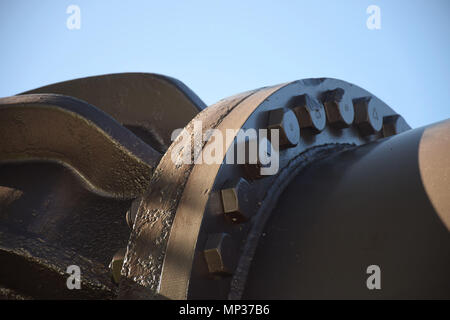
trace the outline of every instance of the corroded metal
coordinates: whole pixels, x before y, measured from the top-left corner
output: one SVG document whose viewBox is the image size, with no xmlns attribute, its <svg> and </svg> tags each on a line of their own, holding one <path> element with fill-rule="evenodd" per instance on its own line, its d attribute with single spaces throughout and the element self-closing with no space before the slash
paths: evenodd
<svg viewBox="0 0 450 320">
<path fill-rule="evenodd" d="M 64 298 L 175 299 L 306 298 L 317 296 L 317 292 L 330 292 L 329 297 L 371 297 L 350 288 L 341 295 L 331 295 L 340 282 L 353 277 L 349 273 L 320 288 L 321 276 L 332 263 L 329 259 L 342 251 L 345 257 L 338 264 L 360 269 L 367 261 L 389 251 L 391 259 L 379 261 L 387 266 L 393 264 L 414 277 L 422 268 L 407 270 L 407 253 L 417 252 L 414 262 L 430 259 L 422 265 L 437 270 L 421 280 L 431 296 L 442 297 L 449 293 L 437 280 L 448 267 L 449 259 L 441 251 L 448 247 L 449 204 L 446 196 L 450 155 L 441 150 L 448 150 L 449 122 L 425 129 L 411 130 L 405 120 L 379 99 L 363 89 L 340 80 L 326 78 L 301 80 L 242 93 L 222 100 L 207 108 L 195 94 L 176 80 L 158 75 L 140 74 L 117 74 L 73 80 L 37 89 L 20 96 L 0 99 L 0 133 L 7 138 L 0 143 L 0 262 L 9 266 L 0 270 L 0 298 L 50 298 L 60 295 Z M 225 137 L 231 128 L 235 134 L 222 145 L 223 159 L 216 163 L 197 161 L 209 153 L 215 140 L 198 139 L 198 128 L 202 133 L 215 128 Z M 64 268 L 70 263 L 87 270 L 81 291 L 66 290 Z M 255 161 L 249 161 L 249 140 L 239 140 L 238 133 L 250 129 L 269 131 L 260 141 Z M 277 170 L 270 175 L 262 174 L 275 163 L 265 164 L 259 152 L 261 147 L 278 145 L 281 149 L 268 151 L 278 155 Z M 34 284 L 24 287 L 17 277 L 7 278 L 15 267 Z M 190 142 L 200 152 L 191 154 L 187 163 L 180 146 Z M 419 295 L 401 295 L 407 284 L 394 281 L 398 289 L 385 292 L 399 298 Z M 39 269 L 50 284 L 43 292 L 40 282 L 32 273 Z M 247 161 L 228 163 L 226 156 L 236 161 L 236 151 L 242 147 Z M 416 244 L 394 257 L 394 249 L 407 242 Z M 387 225 L 394 219 L 406 219 L 415 216 L 402 227 Z M 361 272 L 350 283 L 365 285 Z M 316 279 L 318 287 L 314 291 L 304 279 Z M 381 207 L 380 223 L 370 223 Z M 411 229 L 422 236 L 412 241 Z M 175 139 L 174 129 L 185 128 Z M 365 250 L 352 253 L 355 247 L 370 248 Z M 336 228 L 345 233 L 336 236 Z M 403 230 L 394 236 L 393 230 Z"/>
<path fill-rule="evenodd" d="M 148 188 L 148 181 L 161 156 L 158 152 L 138 138 L 131 132 L 120 125 L 110 117 L 93 106 L 82 101 L 71 97 L 52 94 L 35 94 L 10 97 L 0 99 L 0 135 L 2 139 L 0 143 L 0 163 L 32 161 L 49 161 L 58 162 L 67 166 L 76 171 L 78 176 L 94 191 L 105 196 L 128 199 L 136 197 Z"/>
<path fill-rule="evenodd" d="M 130 231 L 125 218 L 127 210 L 148 187 L 152 172 L 159 160 L 165 143 L 170 143 L 170 136 L 165 135 L 159 144 L 157 137 L 183 126 L 204 106 L 181 82 L 169 78 L 143 74 L 124 74 L 79 79 L 38 89 L 32 92 L 50 92 L 50 94 L 26 94 L 0 99 L 0 222 L 0 298 L 56 298 L 111 299 L 117 296 L 117 285 L 111 280 L 119 281 L 118 258 L 113 258 L 112 275 L 108 266 L 116 252 L 126 246 Z M 78 265 L 81 270 L 81 290 L 69 290 L 66 285 L 68 265 Z M 151 119 L 158 119 L 158 128 L 164 126 L 164 131 L 151 131 L 151 138 L 144 132 Z M 100 108 L 77 98 L 100 104 Z"/>
<path fill-rule="evenodd" d="M 238 223 L 248 221 L 251 217 L 254 212 L 252 206 L 253 202 L 252 199 L 251 187 L 249 183 L 244 178 L 240 178 L 239 180 L 226 186 L 221 191 L 221 196 L 224 214 L 227 218 L 234 222 Z"/>
<path fill-rule="evenodd" d="M 313 98 L 307 94 L 303 94 L 294 98 L 293 105 L 295 106 L 291 109 L 296 113 L 299 124 L 301 128 L 310 130 L 314 133 L 319 133 L 325 128 L 327 123 L 325 110 L 323 105 Z"/>
<path fill-rule="evenodd" d="M 179 80 L 162 75 L 145 73 L 118 73 L 77 79 L 53 84 L 28 91 L 22 94 L 49 93 L 60 94 L 77 98 L 95 106 L 106 113 L 161 153 L 165 152 L 170 144 L 172 131 L 177 128 L 182 128 L 200 111 L 206 107 L 203 101 L 191 90 Z"/>
<path fill-rule="evenodd" d="M 251 260 L 264 224 L 278 197 L 291 178 L 307 163 L 347 147 L 360 145 L 383 138 L 381 133 L 363 137 L 357 127 L 339 128 L 329 126 L 321 134 L 302 138 L 296 146 L 280 153 L 280 169 L 278 174 L 252 181 L 251 191 L 255 196 L 253 206 L 256 213 L 248 223 L 237 226 L 228 222 L 221 213 L 220 191 L 227 181 L 246 176 L 242 166 L 221 164 L 183 164 L 177 167 L 172 161 L 170 147 L 160 162 L 151 181 L 152 188 L 143 198 L 129 242 L 120 293 L 120 298 L 151 298 L 159 295 L 174 299 L 199 298 L 239 298 L 242 294 Z M 225 129 L 268 128 L 270 111 L 281 108 L 291 109 L 294 96 L 306 94 L 320 100 L 324 93 L 339 87 L 340 97 L 326 101 L 341 102 L 344 95 L 347 101 L 371 95 L 367 91 L 339 80 L 327 79 L 310 79 L 266 88 L 236 96 L 209 107 L 198 115 L 186 128 L 193 138 L 194 132 L 194 122 L 202 120 L 203 129 L 215 128 L 225 133 Z M 209 234 L 227 233 L 240 245 L 236 271 L 232 277 L 218 279 L 209 277 L 204 273 L 207 269 L 202 251 Z M 380 105 L 380 116 L 385 117 L 396 115 L 394 111 L 375 97 L 372 98 Z M 225 144 L 223 154 L 234 145 Z M 343 105 L 344 112 L 349 112 L 347 106 Z"/>
</svg>

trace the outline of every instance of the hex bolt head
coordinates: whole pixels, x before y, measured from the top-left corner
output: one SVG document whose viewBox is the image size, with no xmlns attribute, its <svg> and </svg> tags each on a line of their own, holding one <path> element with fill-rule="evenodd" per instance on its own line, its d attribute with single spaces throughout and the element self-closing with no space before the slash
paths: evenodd
<svg viewBox="0 0 450 320">
<path fill-rule="evenodd" d="M 383 117 L 375 99 L 372 99 L 372 97 L 362 97 L 364 98 L 354 99 L 353 103 L 355 111 L 355 122 L 361 134 L 365 136 L 373 134 L 378 132 L 381 130 L 383 123 Z"/>
<path fill-rule="evenodd" d="M 233 243 L 232 238 L 229 234 L 225 233 L 209 234 L 204 251 L 204 255 L 207 265 L 209 273 L 217 275 L 227 276 L 233 274 L 237 258 L 236 253 L 237 248 Z"/>
<path fill-rule="evenodd" d="M 232 221 L 236 223 L 240 223 L 248 221 L 253 213 L 251 197 L 251 186 L 244 178 L 240 178 L 236 183 L 230 185 L 226 188 L 221 190 L 221 195 L 223 207 L 223 211 L 226 217 Z"/>
<path fill-rule="evenodd" d="M 322 104 L 308 94 L 303 95 L 299 96 L 294 99 L 294 105 L 292 109 L 296 115 L 301 129 L 309 129 L 312 133 L 316 134 L 321 132 L 325 128 L 326 124 L 326 116 L 325 109 Z"/>
<path fill-rule="evenodd" d="M 268 138 L 265 137 L 261 138 L 257 142 L 257 148 L 256 161 L 247 163 L 245 163 L 244 168 L 245 175 L 248 179 L 253 180 L 259 179 L 265 177 L 265 174 L 276 174 L 274 173 L 267 173 L 263 174 L 263 170 L 267 168 L 274 167 L 279 167 L 271 162 L 274 161 L 279 162 L 279 150 L 271 142 Z M 254 157 L 250 157 L 246 159 L 253 158 Z"/>
<path fill-rule="evenodd" d="M 123 265 L 124 259 L 126 252 L 126 248 L 120 248 L 113 257 L 109 265 L 111 272 L 112 279 L 114 283 L 118 284 L 120 280 L 121 274 L 121 270 Z"/>
<path fill-rule="evenodd" d="M 336 89 L 328 91 L 324 94 L 323 99 L 324 106 L 328 121 L 332 126 L 338 129 L 349 127 L 352 123 L 354 119 L 354 110 L 353 105 L 349 98 L 345 94 L 344 90 L 341 88 L 336 88 Z"/>
<path fill-rule="evenodd" d="M 288 148 L 296 146 L 299 142 L 300 138 L 300 129 L 297 118 L 292 110 L 285 110 L 281 108 L 280 109 L 276 109 L 269 112 L 269 125 L 268 123 L 269 134 L 271 129 L 279 129 L 279 145 L 280 149 Z"/>
<path fill-rule="evenodd" d="M 392 136 L 410 129 L 403 117 L 399 115 L 393 115 L 391 116 L 387 116 L 383 118 L 383 127 L 382 125 L 383 136 L 386 137 Z"/>
</svg>

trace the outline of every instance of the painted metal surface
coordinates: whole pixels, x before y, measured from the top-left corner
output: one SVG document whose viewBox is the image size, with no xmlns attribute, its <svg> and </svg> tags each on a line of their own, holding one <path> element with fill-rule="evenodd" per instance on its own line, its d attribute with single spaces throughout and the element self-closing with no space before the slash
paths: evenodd
<svg viewBox="0 0 450 320">
<path fill-rule="evenodd" d="M 331 266 L 330 259 L 343 253 L 335 268 L 354 267 L 377 257 L 387 266 L 388 277 L 394 277 L 410 259 L 415 267 L 397 280 L 395 289 L 385 291 L 388 298 L 416 297 L 413 291 L 404 292 L 406 275 L 415 276 L 428 268 L 436 271 L 421 280 L 430 297 L 441 297 L 450 292 L 436 279 L 448 268 L 449 206 L 447 192 L 449 188 L 449 124 L 445 122 L 423 129 L 411 130 L 404 119 L 379 99 L 363 89 L 341 80 L 324 78 L 301 80 L 246 92 L 224 99 L 207 108 L 195 94 L 177 80 L 153 74 L 116 74 L 73 80 L 36 89 L 14 97 L 0 99 L 0 237 L 0 262 L 8 267 L 0 268 L 0 297 L 49 298 L 60 295 L 65 298 L 140 299 L 233 299 L 250 298 L 367 297 L 356 288 L 338 291 L 339 284 L 351 275 L 338 279 L 332 273 L 320 278 Z M 238 130 L 278 129 L 280 134 L 279 167 L 274 175 L 261 175 L 262 161 L 227 164 L 225 156 L 239 147 Z M 224 137 L 231 128 L 236 133 L 222 145 L 223 162 L 176 163 L 182 156 L 179 147 L 181 135 L 172 142 L 172 132 L 183 127 L 190 143 L 198 137 L 199 124 L 202 132 L 216 128 Z M 63 291 L 64 267 L 71 261 L 89 270 L 84 281 L 85 291 L 70 294 Z M 40 269 L 49 285 L 43 291 L 37 277 L 27 277 L 34 284 L 27 286 L 16 277 L 8 277 L 14 268 L 21 274 Z M 202 158 L 211 150 L 214 140 L 202 140 L 196 145 Z M 276 138 L 269 133 L 264 143 L 270 146 Z M 313 279 L 324 286 L 311 289 Z M 349 282 L 358 282 L 364 273 Z M 396 249 L 404 251 L 395 257 Z"/>
</svg>

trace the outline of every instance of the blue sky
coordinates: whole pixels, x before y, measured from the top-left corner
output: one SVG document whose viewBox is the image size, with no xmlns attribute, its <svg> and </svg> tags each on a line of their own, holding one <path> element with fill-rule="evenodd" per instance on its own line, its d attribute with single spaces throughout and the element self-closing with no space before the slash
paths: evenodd
<svg viewBox="0 0 450 320">
<path fill-rule="evenodd" d="M 346 80 L 367 89 L 394 108 L 414 127 L 425 125 L 450 117 L 450 1 L 446 0 L 341 0 L 326 0 L 232 1 L 228 0 L 190 1 L 103 1 L 95 0 L 45 1 L 1 0 L 0 5 L 0 96 L 7 96 L 48 84 L 80 77 L 119 72 L 152 72 L 172 76 L 184 82 L 209 105 L 227 96 L 251 89 L 309 77 L 331 77 Z M 73 3 L 81 8 L 81 30 L 70 30 L 66 27 L 67 7 Z M 366 26 L 367 14 L 366 9 L 371 4 L 381 8 L 381 30 L 369 30 Z"/>
</svg>

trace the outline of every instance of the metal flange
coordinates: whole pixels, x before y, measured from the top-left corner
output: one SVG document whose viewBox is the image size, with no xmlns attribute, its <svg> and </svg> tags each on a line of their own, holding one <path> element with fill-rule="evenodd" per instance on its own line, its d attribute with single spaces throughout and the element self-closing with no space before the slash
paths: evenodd
<svg viewBox="0 0 450 320">
<path fill-rule="evenodd" d="M 0 276 L 3 285 L 21 295 L 42 298 L 58 297 L 69 298 L 114 298 L 118 287 L 111 282 L 108 266 L 110 260 L 114 282 L 120 277 L 121 250 L 126 244 L 130 232 L 124 221 L 128 207 L 127 221 L 131 226 L 139 197 L 148 187 L 153 170 L 170 144 L 172 131 L 187 124 L 205 105 L 194 93 L 178 80 L 154 74 L 127 73 L 98 76 L 73 80 L 42 87 L 17 96 L 0 99 L 0 214 L 1 262 L 6 266 Z M 60 292 L 65 289 L 64 273 L 69 260 L 81 267 L 83 274 L 82 289 L 77 292 Z M 38 280 L 32 271 L 38 269 L 43 278 Z M 21 241 L 7 241 L 16 237 Z M 45 281 L 45 290 L 39 290 L 43 285 Z"/>
<path fill-rule="evenodd" d="M 365 90 L 346 82 L 334 79 L 307 79 L 248 92 L 222 100 L 198 114 L 184 129 L 192 140 L 196 134 L 194 124 L 201 120 L 202 131 L 217 129 L 225 136 L 227 129 L 265 129 L 277 122 L 278 129 L 288 122 L 287 147 L 279 151 L 279 169 L 275 175 L 251 177 L 245 168 L 259 164 L 227 164 L 225 160 L 218 164 L 197 163 L 187 164 L 175 164 L 172 159 L 172 151 L 176 152 L 176 146 L 180 137 L 173 143 L 159 163 L 150 182 L 152 187 L 143 197 L 128 245 L 119 292 L 119 298 L 154 298 L 160 296 L 172 299 L 203 298 L 227 298 L 236 299 L 241 297 L 249 268 L 257 243 L 267 219 L 281 192 L 294 176 L 307 164 L 349 147 L 361 145 L 384 137 L 381 127 L 375 126 L 372 135 L 353 122 L 354 106 L 352 102 L 370 96 L 371 110 L 384 120 L 399 117 L 391 108 Z M 235 208 L 245 208 L 247 219 L 229 219 L 229 205 L 223 206 L 223 190 L 227 190 L 244 178 L 248 181 L 247 192 L 252 194 L 252 200 L 244 199 L 245 204 L 234 204 Z M 305 109 L 305 104 L 314 103 L 305 110 L 318 110 L 317 117 L 327 116 L 326 126 L 322 128 L 318 118 L 314 125 L 310 119 L 298 119 L 306 114 L 294 109 L 300 107 Z M 223 155 L 227 154 L 236 144 L 236 139 L 223 145 Z M 299 123 L 294 123 L 284 116 L 293 109 Z M 200 146 L 202 155 L 212 142 L 208 140 Z M 234 201 L 243 201 L 236 191 Z M 299 97 L 307 95 L 309 99 L 303 99 L 299 106 Z M 410 128 L 403 125 L 396 133 Z M 307 127 L 315 126 L 315 130 L 301 130 Z M 300 140 L 294 138 L 300 129 Z M 226 257 L 221 258 L 221 252 L 227 252 Z"/>
</svg>

